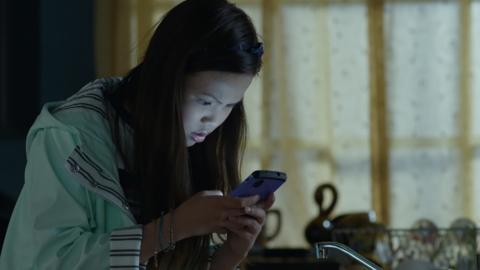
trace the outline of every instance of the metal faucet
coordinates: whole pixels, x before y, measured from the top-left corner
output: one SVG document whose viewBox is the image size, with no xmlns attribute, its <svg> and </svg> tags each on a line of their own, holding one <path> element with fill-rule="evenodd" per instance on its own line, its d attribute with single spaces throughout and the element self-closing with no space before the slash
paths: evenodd
<svg viewBox="0 0 480 270">
<path fill-rule="evenodd" d="M 371 262 L 367 259 L 349 247 L 343 244 L 336 242 L 320 242 L 315 244 L 316 258 L 324 260 L 331 258 L 335 258 L 337 262 L 345 262 L 345 257 L 351 258 L 358 262 L 363 266 L 371 270 L 382 270 L 382 268 Z"/>
</svg>

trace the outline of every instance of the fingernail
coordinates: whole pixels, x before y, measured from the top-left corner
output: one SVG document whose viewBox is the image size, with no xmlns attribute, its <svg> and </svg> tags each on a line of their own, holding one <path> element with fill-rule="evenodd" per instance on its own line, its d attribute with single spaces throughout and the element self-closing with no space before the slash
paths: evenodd
<svg viewBox="0 0 480 270">
<path fill-rule="evenodd" d="M 250 213 L 251 211 L 251 207 L 245 207 L 245 211 L 246 213 Z"/>
</svg>

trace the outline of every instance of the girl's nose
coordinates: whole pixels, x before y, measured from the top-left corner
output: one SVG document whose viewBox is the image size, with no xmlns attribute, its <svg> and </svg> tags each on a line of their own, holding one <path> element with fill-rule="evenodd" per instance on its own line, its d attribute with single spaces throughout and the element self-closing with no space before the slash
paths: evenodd
<svg viewBox="0 0 480 270">
<path fill-rule="evenodd" d="M 217 111 L 204 115 L 201 119 L 201 122 L 204 123 L 208 123 L 217 126 L 221 124 L 220 122 L 223 121 L 224 116 L 223 115 L 221 112 Z"/>
<path fill-rule="evenodd" d="M 201 122 L 204 123 L 214 123 L 215 121 L 215 114 L 207 114 L 209 115 L 205 115 L 201 118 Z"/>
</svg>

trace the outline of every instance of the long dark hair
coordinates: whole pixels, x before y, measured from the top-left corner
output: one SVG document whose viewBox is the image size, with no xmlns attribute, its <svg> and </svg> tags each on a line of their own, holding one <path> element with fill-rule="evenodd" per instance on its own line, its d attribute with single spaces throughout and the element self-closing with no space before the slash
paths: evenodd
<svg viewBox="0 0 480 270">
<path fill-rule="evenodd" d="M 182 109 L 186 76 L 195 72 L 208 71 L 222 71 L 243 74 L 257 75 L 261 67 L 261 52 L 259 53 L 257 34 L 249 17 L 240 9 L 224 0 L 186 0 L 168 12 L 157 27 L 151 39 L 143 61 L 124 78 L 124 84 L 114 93 L 131 109 L 134 131 L 134 152 L 133 159 L 122 154 L 127 164 L 132 164 L 132 170 L 140 180 L 143 194 L 143 215 L 146 223 L 158 217 L 162 211 L 173 209 L 199 191 L 218 189 L 226 193 L 239 182 L 241 161 L 245 145 L 246 131 L 246 121 L 243 103 L 237 104 L 223 124 L 210 134 L 204 142 L 187 148 L 182 119 Z M 170 262 L 170 269 L 204 269 L 206 265 L 206 254 L 210 236 L 188 238 L 178 243 Z M 118 134 L 112 134 L 114 138 L 118 138 Z"/>
</svg>

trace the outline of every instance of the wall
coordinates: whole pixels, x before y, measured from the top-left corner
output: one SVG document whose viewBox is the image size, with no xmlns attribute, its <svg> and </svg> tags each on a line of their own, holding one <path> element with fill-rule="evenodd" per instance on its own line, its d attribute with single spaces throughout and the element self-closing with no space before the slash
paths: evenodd
<svg viewBox="0 0 480 270">
<path fill-rule="evenodd" d="M 26 81 L 34 81 L 35 85 L 26 89 L 10 89 L 9 91 L 21 91 L 23 98 L 31 100 L 35 98 L 35 116 L 39 112 L 42 104 L 48 101 L 63 99 L 77 90 L 88 81 L 94 79 L 93 30 L 93 0 L 72 1 L 50 0 L 44 0 L 39 2 L 35 0 L 23 1 L 3 0 L 1 8 L 6 8 L 11 20 L 6 22 L 17 22 L 8 26 L 11 31 L 17 33 L 22 33 L 24 38 L 15 38 L 19 35 L 9 35 L 10 40 L 9 57 L 15 57 L 15 61 L 10 61 L 8 67 L 12 63 L 26 67 L 23 71 L 15 69 L 13 78 L 19 77 Z M 0 193 L 5 194 L 15 201 L 23 184 L 23 177 L 25 162 L 25 131 L 0 135 Z M 17 62 L 17 58 L 29 53 L 29 49 L 37 52 L 37 59 L 21 59 Z M 28 48 L 32 43 L 24 42 L 25 38 L 33 37 L 38 48 Z M 19 51 L 18 46 L 24 51 L 19 54 L 15 54 L 11 51 Z M 17 100 L 15 106 L 22 108 L 23 104 Z M 29 122 L 34 121 L 31 116 Z M 29 16 L 33 12 L 35 16 Z M 14 87 L 18 87 L 10 83 Z"/>
</svg>

